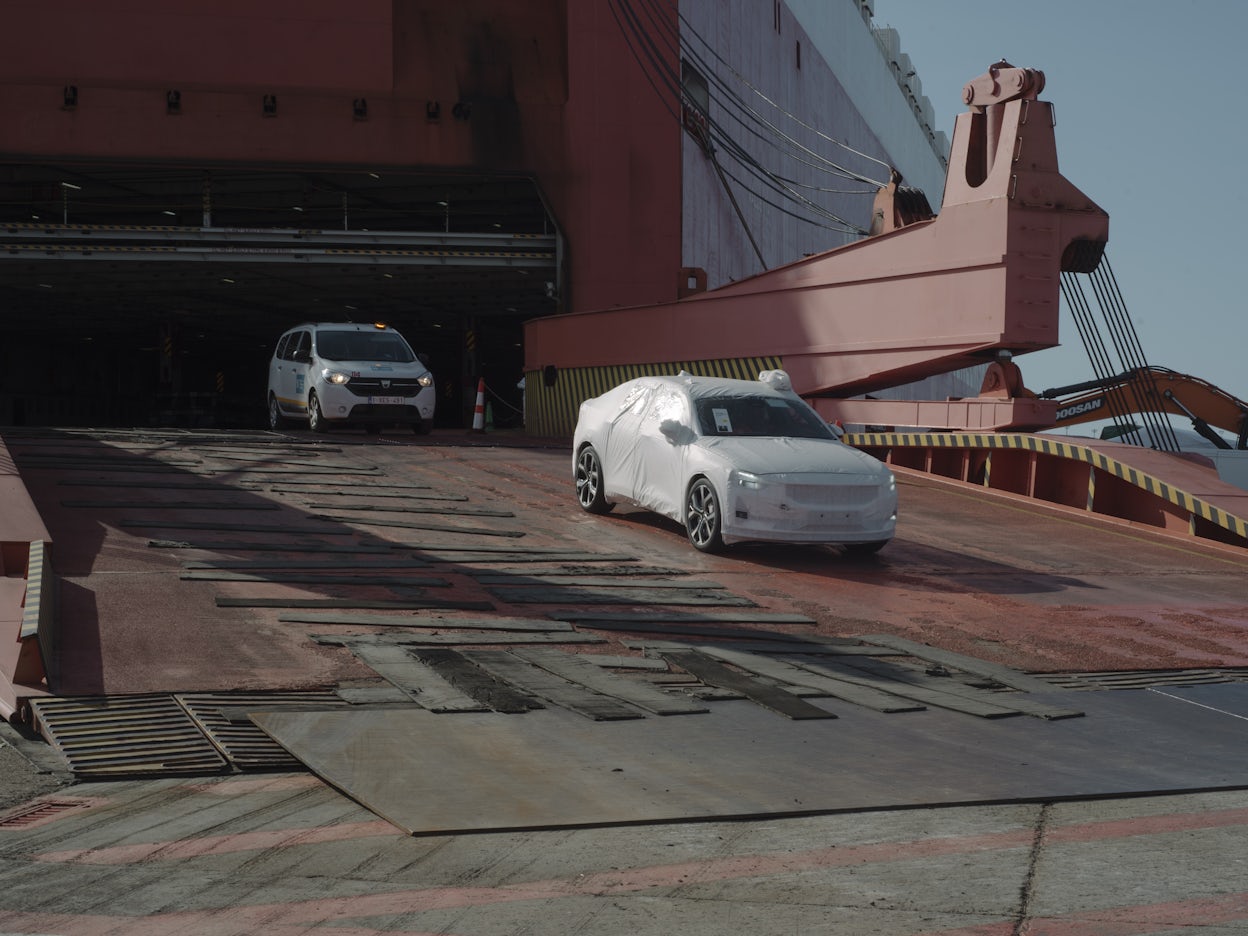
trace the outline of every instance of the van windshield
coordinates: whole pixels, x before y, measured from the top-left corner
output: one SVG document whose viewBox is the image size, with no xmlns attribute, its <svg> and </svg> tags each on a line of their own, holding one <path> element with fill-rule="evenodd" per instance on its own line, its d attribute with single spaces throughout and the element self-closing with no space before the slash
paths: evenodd
<svg viewBox="0 0 1248 936">
<path fill-rule="evenodd" d="M 360 331 L 338 331 L 322 330 L 317 332 L 317 353 L 323 360 L 410 363 L 415 360 L 415 356 L 402 337 L 395 332 L 385 331 L 364 332 Z"/>
</svg>

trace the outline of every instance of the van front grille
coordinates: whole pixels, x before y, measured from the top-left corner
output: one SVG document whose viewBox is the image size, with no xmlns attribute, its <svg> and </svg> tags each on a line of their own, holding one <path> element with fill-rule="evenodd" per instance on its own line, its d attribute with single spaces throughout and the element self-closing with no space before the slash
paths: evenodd
<svg viewBox="0 0 1248 936">
<path fill-rule="evenodd" d="M 355 395 L 363 397 L 376 396 L 395 396 L 412 397 L 417 395 L 423 388 L 417 379 L 411 378 L 401 378 L 385 379 L 370 377 L 352 377 L 345 386 Z"/>
</svg>

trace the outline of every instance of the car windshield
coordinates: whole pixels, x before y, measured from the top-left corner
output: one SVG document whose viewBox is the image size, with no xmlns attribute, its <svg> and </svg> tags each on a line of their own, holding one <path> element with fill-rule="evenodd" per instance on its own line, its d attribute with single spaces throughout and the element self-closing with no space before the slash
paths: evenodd
<svg viewBox="0 0 1248 936">
<path fill-rule="evenodd" d="M 784 397 L 759 395 L 709 398 L 697 400 L 696 411 L 702 434 L 708 436 L 786 437 L 820 439 L 836 439 L 835 435 L 818 415 L 801 401 Z"/>
<path fill-rule="evenodd" d="M 317 350 L 320 357 L 325 360 L 409 363 L 416 359 L 401 335 L 388 331 L 317 331 Z"/>
</svg>

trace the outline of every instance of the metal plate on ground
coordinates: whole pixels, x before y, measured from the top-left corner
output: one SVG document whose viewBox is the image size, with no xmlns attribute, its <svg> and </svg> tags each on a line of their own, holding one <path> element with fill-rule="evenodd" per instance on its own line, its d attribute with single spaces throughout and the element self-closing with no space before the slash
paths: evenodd
<svg viewBox="0 0 1248 936">
<path fill-rule="evenodd" d="M 1188 791 L 1248 786 L 1248 723 L 1230 713 L 1248 705 L 1248 684 L 1201 687 L 1200 705 L 1147 690 L 1080 694 L 1088 717 L 1056 721 L 1025 718 L 986 720 L 942 710 L 887 715 L 832 702 L 841 718 L 792 722 L 745 702 L 721 702 L 699 718 L 594 722 L 554 708 L 516 716 L 464 712 L 453 716 L 455 731 L 446 731 L 447 717 L 414 709 L 254 715 L 255 722 L 314 772 L 384 818 L 415 834 L 426 834 L 773 816 L 848 810 Z M 1062 704 L 1065 694 L 1033 694 L 1034 699 Z"/>
<path fill-rule="evenodd" d="M 394 520 L 368 516 L 348 517 L 342 516 L 318 515 L 320 519 L 356 524 L 360 526 L 388 527 L 479 536 L 487 536 L 519 538 L 527 535 L 525 531 L 500 529 L 489 527 L 454 526 L 445 524 L 425 523 L 412 520 Z"/>
<path fill-rule="evenodd" d="M 500 587 L 490 588 L 489 592 L 502 601 L 511 604 L 539 603 L 544 604 L 588 605 L 593 604 L 632 605 L 651 605 L 658 604 L 682 606 L 711 605 L 743 607 L 753 606 L 754 602 L 749 599 L 732 595 L 719 588 L 703 589 L 679 587 L 646 588 L 632 584 L 628 587 L 609 587 L 595 588 L 524 586 L 509 588 Z"/>
<path fill-rule="evenodd" d="M 1206 713 L 1215 713 L 1232 718 L 1248 721 L 1248 685 L 1240 684 L 1233 692 L 1221 686 L 1208 685 L 1185 687 L 1150 687 L 1149 692 L 1186 703 L 1205 710 Z"/>
<path fill-rule="evenodd" d="M 345 706 L 347 702 L 332 691 L 321 691 L 206 693 L 182 693 L 174 696 L 204 733 L 228 759 L 233 765 L 242 770 L 284 770 L 297 769 L 300 763 L 245 717 L 248 712 L 295 708 L 313 708 L 320 709 Z"/>
<path fill-rule="evenodd" d="M 1067 689 L 1098 690 L 1133 689 L 1155 687 L 1172 687 L 1242 681 L 1248 683 L 1248 667 L 1220 667 L 1214 669 L 1152 670 L 1093 672 L 1050 673 L 1039 674 L 1037 678 L 1054 687 Z"/>
</svg>

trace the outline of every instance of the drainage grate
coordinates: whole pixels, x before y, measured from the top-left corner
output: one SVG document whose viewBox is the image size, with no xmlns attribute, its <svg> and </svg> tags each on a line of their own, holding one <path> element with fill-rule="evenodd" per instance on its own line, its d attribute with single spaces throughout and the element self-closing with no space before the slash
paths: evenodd
<svg viewBox="0 0 1248 936">
<path fill-rule="evenodd" d="M 100 777 L 126 775 L 163 775 L 220 773 L 227 767 L 226 761 L 177 701 L 167 693 L 130 696 L 48 698 L 31 700 L 34 727 L 65 757 L 71 771 L 78 777 Z"/>
<path fill-rule="evenodd" d="M 25 830 L 47 824 L 71 812 L 78 812 L 101 803 L 99 799 L 56 799 L 38 801 L 27 804 L 0 817 L 0 830 L 11 829 Z"/>
<path fill-rule="evenodd" d="M 184 693 L 174 696 L 203 732 L 229 761 L 240 770 L 282 770 L 303 769 L 303 765 L 247 718 L 247 712 L 318 709 L 345 707 L 348 703 L 332 691 L 293 691 L 289 692 L 222 693 Z"/>
</svg>

